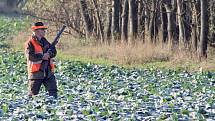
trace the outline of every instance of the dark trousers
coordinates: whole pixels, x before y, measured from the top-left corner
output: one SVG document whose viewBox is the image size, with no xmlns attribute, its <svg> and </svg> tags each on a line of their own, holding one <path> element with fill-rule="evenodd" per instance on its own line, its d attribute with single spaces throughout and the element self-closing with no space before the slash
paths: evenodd
<svg viewBox="0 0 215 121">
<path fill-rule="evenodd" d="M 38 94 L 41 86 L 43 84 L 48 92 L 50 96 L 55 96 L 53 97 L 57 98 L 57 86 L 55 77 L 54 75 L 48 78 L 40 79 L 33 79 L 29 80 L 29 96 L 36 95 Z"/>
</svg>

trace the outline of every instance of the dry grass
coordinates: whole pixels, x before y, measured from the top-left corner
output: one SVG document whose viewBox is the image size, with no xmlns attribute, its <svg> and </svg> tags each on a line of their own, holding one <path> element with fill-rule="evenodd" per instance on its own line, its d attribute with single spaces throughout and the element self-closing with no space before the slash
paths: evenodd
<svg viewBox="0 0 215 121">
<path fill-rule="evenodd" d="M 63 35 L 60 40 L 60 43 L 56 47 L 61 51 L 63 55 L 68 56 L 72 56 L 83 57 L 91 59 L 100 58 L 98 59 L 108 60 L 115 64 L 126 65 L 139 65 L 160 62 L 156 66 L 160 67 L 164 67 L 174 69 L 178 69 L 178 68 L 195 71 L 199 70 L 199 68 L 203 68 L 205 70 L 215 70 L 215 61 L 214 56 L 215 54 L 214 49 L 209 49 L 208 59 L 202 62 L 198 62 L 198 59 L 194 56 L 195 54 L 185 51 L 181 51 L 175 50 L 174 53 L 169 51 L 167 46 L 159 44 L 155 45 L 151 44 L 144 44 L 140 42 L 133 45 L 120 44 L 102 45 L 96 45 L 93 39 L 89 40 L 81 39 L 74 39 L 67 35 Z M 18 36 L 14 37 L 10 42 L 13 47 L 20 50 L 24 49 L 24 43 L 28 38 L 31 34 L 31 29 L 25 32 L 21 32 Z M 47 33 L 47 38 L 51 41 L 54 39 L 55 35 L 52 31 Z"/>
<path fill-rule="evenodd" d="M 140 43 L 132 46 L 124 44 L 120 44 L 102 45 L 84 45 L 80 43 L 76 43 L 76 45 L 73 44 L 75 43 L 68 43 L 66 41 L 61 42 L 63 43 L 67 43 L 67 44 L 61 44 L 66 46 L 65 48 L 63 45 L 62 49 L 66 54 L 70 54 L 80 56 L 85 56 L 91 58 L 101 58 L 110 60 L 115 63 L 125 65 L 137 64 L 150 62 L 155 61 L 167 61 L 169 58 L 170 53 L 163 47 L 162 46 L 158 46 L 148 45 Z"/>
</svg>

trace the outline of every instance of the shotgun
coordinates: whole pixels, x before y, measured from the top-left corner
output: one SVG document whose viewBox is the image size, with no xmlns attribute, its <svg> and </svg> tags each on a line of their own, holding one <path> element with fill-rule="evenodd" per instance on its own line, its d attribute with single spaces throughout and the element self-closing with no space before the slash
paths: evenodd
<svg viewBox="0 0 215 121">
<path fill-rule="evenodd" d="M 65 30 L 66 26 L 64 24 L 63 26 L 59 32 L 58 31 L 57 35 L 54 40 L 49 47 L 50 48 L 45 48 L 45 52 L 46 54 L 49 50 L 50 52 L 52 47 L 53 49 L 59 41 L 59 39 L 64 30 Z M 40 70 L 43 70 L 41 71 L 45 72 L 45 69 L 48 67 L 49 61 L 45 60 L 43 60 L 41 65 Z"/>
</svg>

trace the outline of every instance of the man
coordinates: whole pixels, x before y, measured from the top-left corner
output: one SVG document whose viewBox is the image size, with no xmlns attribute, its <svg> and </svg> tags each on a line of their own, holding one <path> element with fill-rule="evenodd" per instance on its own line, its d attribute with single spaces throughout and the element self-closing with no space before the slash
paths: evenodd
<svg viewBox="0 0 215 121">
<path fill-rule="evenodd" d="M 44 36 L 45 36 L 46 29 L 49 28 L 42 23 L 44 22 L 37 22 L 30 28 L 32 28 L 33 34 L 27 42 L 26 41 L 25 48 L 25 53 L 27 60 L 28 75 L 29 85 L 29 96 L 37 95 L 39 92 L 41 85 L 43 84 L 48 92 L 50 96 L 55 96 L 53 97 L 57 98 L 57 87 L 56 80 L 54 74 L 54 66 L 52 58 L 54 58 L 55 57 L 57 52 L 55 47 L 54 49 L 54 47 L 48 50 L 50 51 L 46 52 L 45 51 L 48 47 L 49 49 L 50 44 L 46 39 Z M 49 64 L 44 64 L 47 63 Z"/>
</svg>

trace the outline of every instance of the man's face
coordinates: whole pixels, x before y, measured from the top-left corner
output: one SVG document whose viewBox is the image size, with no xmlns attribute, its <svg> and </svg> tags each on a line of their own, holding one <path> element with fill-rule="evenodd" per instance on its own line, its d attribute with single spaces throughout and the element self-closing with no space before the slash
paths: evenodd
<svg viewBox="0 0 215 121">
<path fill-rule="evenodd" d="M 44 29 L 39 29 L 35 30 L 35 32 L 36 36 L 40 37 L 44 37 L 45 35 L 46 30 Z"/>
</svg>

